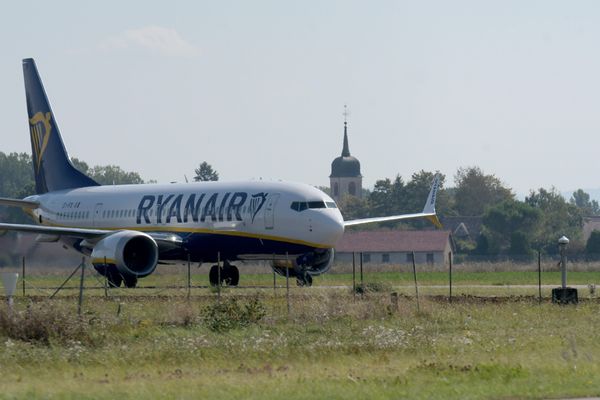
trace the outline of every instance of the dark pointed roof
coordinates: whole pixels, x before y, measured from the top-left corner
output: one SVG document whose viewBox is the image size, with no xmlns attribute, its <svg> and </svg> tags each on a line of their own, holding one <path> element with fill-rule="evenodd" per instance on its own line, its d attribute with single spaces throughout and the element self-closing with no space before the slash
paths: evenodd
<svg viewBox="0 0 600 400">
<path fill-rule="evenodd" d="M 360 162 L 354 157 L 350 155 L 349 147 L 348 142 L 347 127 L 347 123 L 345 120 L 344 125 L 344 135 L 343 148 L 341 156 L 334 159 L 331 165 L 331 173 L 330 178 L 335 177 L 361 177 L 360 166 Z"/>
</svg>

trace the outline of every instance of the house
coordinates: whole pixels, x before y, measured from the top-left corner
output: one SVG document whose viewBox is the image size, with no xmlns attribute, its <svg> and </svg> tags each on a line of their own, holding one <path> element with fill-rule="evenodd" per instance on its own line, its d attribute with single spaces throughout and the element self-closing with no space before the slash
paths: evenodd
<svg viewBox="0 0 600 400">
<path fill-rule="evenodd" d="M 442 267 L 448 264 L 449 256 L 455 251 L 451 231 L 414 230 L 410 231 L 390 230 L 380 230 L 376 231 L 350 231 L 346 232 L 336 247 L 335 261 L 341 263 L 352 263 L 353 253 L 357 253 L 355 257 L 359 259 L 358 253 L 363 253 L 363 263 L 384 264 L 411 264 L 414 251 L 416 264 L 428 264 Z"/>
</svg>

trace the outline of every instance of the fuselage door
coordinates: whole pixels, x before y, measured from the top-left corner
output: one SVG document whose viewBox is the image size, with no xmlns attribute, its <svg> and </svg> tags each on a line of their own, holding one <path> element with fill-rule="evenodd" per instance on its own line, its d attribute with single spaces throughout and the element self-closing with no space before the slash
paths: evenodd
<svg viewBox="0 0 600 400">
<path fill-rule="evenodd" d="M 93 219 L 93 226 L 95 227 L 99 227 L 102 215 L 103 203 L 97 203 L 94 208 Z"/>
<path fill-rule="evenodd" d="M 265 205 L 265 212 L 264 216 L 265 224 L 265 229 L 269 230 L 274 229 L 275 212 L 275 208 L 278 200 L 281 194 L 271 194 L 268 198 Z"/>
</svg>

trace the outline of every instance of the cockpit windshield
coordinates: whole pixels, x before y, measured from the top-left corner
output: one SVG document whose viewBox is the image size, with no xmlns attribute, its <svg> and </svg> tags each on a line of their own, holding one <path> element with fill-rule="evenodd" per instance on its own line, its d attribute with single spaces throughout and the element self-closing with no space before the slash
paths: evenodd
<svg viewBox="0 0 600 400">
<path fill-rule="evenodd" d="M 320 200 L 318 201 L 310 201 L 306 202 L 296 201 L 292 202 L 290 208 L 296 211 L 300 212 L 309 209 L 333 208 L 337 208 L 335 202 L 327 202 Z"/>
</svg>

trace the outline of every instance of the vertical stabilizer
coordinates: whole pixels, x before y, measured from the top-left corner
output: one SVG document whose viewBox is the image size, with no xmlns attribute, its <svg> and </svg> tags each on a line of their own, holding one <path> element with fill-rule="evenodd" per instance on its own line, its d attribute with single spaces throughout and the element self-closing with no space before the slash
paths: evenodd
<svg viewBox="0 0 600 400">
<path fill-rule="evenodd" d="M 90 186 L 98 186 L 99 184 L 78 170 L 72 165 L 65 148 L 53 113 L 51 109 L 35 64 L 34 59 L 23 59 L 23 67 L 29 127 L 31 136 L 32 154 L 36 188 L 38 194 L 59 190 Z"/>
</svg>

